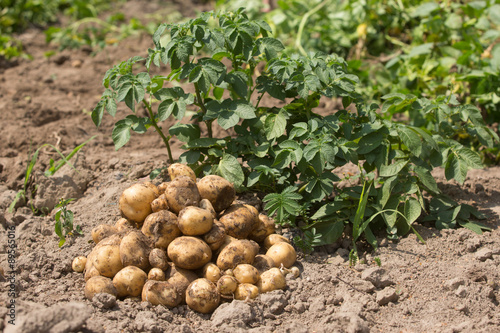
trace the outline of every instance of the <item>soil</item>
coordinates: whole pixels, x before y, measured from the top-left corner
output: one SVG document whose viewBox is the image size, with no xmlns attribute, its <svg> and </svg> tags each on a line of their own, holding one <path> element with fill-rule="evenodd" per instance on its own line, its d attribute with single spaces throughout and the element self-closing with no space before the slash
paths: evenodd
<svg viewBox="0 0 500 333">
<path fill-rule="evenodd" d="M 117 46 L 110 46 L 93 56 L 85 49 L 60 52 L 48 59 L 43 53 L 57 48 L 45 43 L 43 31 L 30 30 L 19 36 L 34 60 L 21 60 L 16 64 L 4 64 L 0 68 L 0 211 L 0 265 L 4 271 L 0 301 L 0 330 L 7 332 L 342 332 L 498 332 L 500 328 L 499 294 L 500 232 L 498 228 L 500 209 L 500 167 L 471 171 L 464 185 L 446 181 L 442 169 L 434 172 L 441 189 L 456 200 L 473 205 L 488 216 L 487 223 L 493 231 L 478 235 L 466 229 L 438 230 L 430 225 L 418 223 L 414 226 L 425 240 L 424 245 L 412 234 L 397 241 L 380 238 L 380 248 L 363 254 L 364 263 L 349 267 L 350 239 L 344 238 L 309 255 L 300 254 L 297 263 L 302 275 L 296 279 L 288 278 L 288 288 L 261 295 L 254 300 L 225 302 L 213 314 L 199 314 L 182 305 L 172 310 L 135 299 L 118 300 L 103 293 L 91 301 L 84 298 L 84 276 L 71 270 L 73 257 L 88 254 L 93 247 L 90 232 L 97 224 L 111 224 L 120 218 L 117 202 L 122 191 L 131 184 L 145 180 L 154 168 L 167 166 L 167 154 L 160 139 L 153 132 L 134 137 L 123 149 L 115 151 L 110 137 L 114 119 L 106 115 L 100 128 L 96 130 L 89 113 L 98 102 L 103 89 L 101 83 L 105 71 L 117 63 L 136 55 L 142 55 L 152 44 L 150 36 L 137 36 L 126 40 Z M 7 208 L 23 185 L 25 172 L 30 154 L 43 144 L 53 145 L 66 154 L 92 136 L 96 136 L 71 161 L 75 169 L 65 166 L 50 178 L 43 175 L 51 158 L 58 161 L 58 156 L 50 146 L 42 148 L 29 185 L 38 187 L 33 205 L 42 212 L 46 206 L 47 215 L 36 215 L 21 202 L 14 213 L 8 213 Z M 84 236 L 70 238 L 62 248 L 58 247 L 59 238 L 55 235 L 53 208 L 60 198 L 77 198 L 67 207 L 74 212 L 75 223 L 81 225 Z M 198 10 L 209 9 L 209 5 L 189 1 L 159 2 L 134 0 L 127 3 L 125 10 L 130 15 L 145 15 L 167 7 L 190 17 Z M 15 228 L 15 273 L 11 274 L 8 261 L 9 231 Z M 174 156 L 181 154 L 180 143 L 174 141 Z M 17 297 L 9 295 L 12 281 Z M 15 325 L 9 323 L 14 313 Z M 376 264 L 376 258 L 380 259 L 381 267 Z M 123 108 L 116 117 L 125 114 Z"/>
</svg>

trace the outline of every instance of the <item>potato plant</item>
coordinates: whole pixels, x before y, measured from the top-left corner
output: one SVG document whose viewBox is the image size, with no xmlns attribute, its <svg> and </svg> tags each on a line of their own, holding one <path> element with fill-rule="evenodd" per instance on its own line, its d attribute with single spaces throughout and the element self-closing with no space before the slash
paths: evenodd
<svg viewBox="0 0 500 333">
<path fill-rule="evenodd" d="M 152 201 L 148 192 L 135 190 L 139 187 L 151 189 L 158 196 L 163 194 L 161 189 L 183 185 L 174 181 L 185 176 L 181 175 L 169 180 L 169 187 L 154 185 L 150 183 L 137 183 L 124 190 L 120 199 L 120 212 L 123 217 L 113 225 L 101 224 L 92 230 L 95 247 L 88 255 L 75 257 L 72 265 L 74 272 L 83 273 L 86 281 L 85 296 L 90 300 L 98 293 L 107 293 L 122 299 L 129 297 L 138 297 L 154 305 L 164 305 L 170 309 L 184 303 L 195 311 L 203 313 L 213 312 L 223 300 L 255 298 L 258 294 L 286 288 L 287 282 L 286 275 L 292 272 L 290 268 L 297 259 L 295 250 L 284 237 L 268 250 L 269 254 L 264 264 L 264 255 L 258 255 L 259 251 L 265 251 L 264 239 L 276 234 L 274 228 L 267 227 L 260 242 L 242 238 L 238 239 L 228 235 L 226 225 L 214 223 L 222 216 L 223 212 L 212 215 L 213 210 L 201 207 L 198 202 L 191 202 L 181 212 L 165 209 L 151 213 Z M 235 194 L 224 187 L 218 189 L 214 186 L 222 182 L 212 176 L 207 176 L 198 181 L 196 188 L 211 187 L 212 191 L 206 196 L 202 195 L 203 200 L 228 202 L 222 210 L 231 210 L 232 206 L 245 207 L 235 202 Z M 248 225 L 255 228 L 260 226 L 242 216 L 233 217 L 233 231 L 237 229 L 246 230 Z M 204 240 L 214 226 L 224 239 L 215 247 Z M 130 215 L 130 207 L 136 207 L 136 215 L 146 215 L 142 229 L 137 221 L 126 218 Z M 117 224 L 124 225 L 124 219 L 130 222 L 130 227 L 118 231 Z M 151 219 L 158 222 L 154 228 L 144 228 Z M 178 169 L 184 165 L 175 163 L 169 169 Z M 268 225 L 274 225 L 274 221 L 266 216 Z M 205 220 L 211 225 L 208 229 Z M 178 191 L 176 196 L 183 196 Z M 190 228 L 182 228 L 187 224 Z M 162 223 L 169 226 L 161 227 Z"/>
<path fill-rule="evenodd" d="M 441 129 L 448 118 L 459 115 L 467 131 L 483 131 L 484 127 L 474 106 L 464 106 L 444 98 L 433 100 L 396 96 L 389 97 L 383 106 L 369 102 L 356 92 L 357 76 L 348 73 L 347 63 L 343 58 L 318 52 L 289 56 L 280 40 L 271 37 L 271 28 L 264 20 L 250 20 L 242 9 L 233 12 L 203 13 L 198 17 L 179 24 L 161 24 L 153 35 L 153 45 L 144 56 L 138 56 L 122 62 L 107 71 L 103 81 L 105 92 L 91 115 L 95 125 L 99 127 L 105 112 L 115 117 L 119 103 L 123 102 L 132 113 L 116 122 L 111 136 L 117 150 L 130 140 L 131 132 L 144 133 L 151 127 L 161 136 L 167 148 L 169 159 L 173 162 L 169 140 L 175 136 L 185 144 L 180 161 L 191 166 L 198 176 L 217 174 L 232 182 L 238 191 L 257 191 L 265 194 L 266 210 L 280 224 L 295 225 L 300 219 L 309 235 L 301 242 L 307 247 L 331 243 L 341 236 L 347 224 L 360 224 L 360 235 L 364 235 L 372 245 L 376 246 L 374 230 L 385 229 L 389 237 L 396 238 L 413 230 L 412 224 L 429 209 L 425 194 L 441 198 L 441 193 L 431 173 L 434 167 L 445 167 L 447 178 L 463 183 L 469 169 L 482 167 L 481 158 L 477 152 L 455 140 Z M 410 114 L 424 110 L 426 116 L 443 120 L 437 128 L 423 128 L 389 121 L 380 110 L 394 112 L 403 108 Z M 334 172 L 347 163 L 358 165 L 360 183 L 340 190 L 334 185 L 342 179 Z M 471 215 L 479 216 L 474 210 L 454 203 L 453 208 L 464 212 L 459 224 L 479 232 L 485 227 L 470 220 Z M 343 105 L 327 115 L 315 112 L 322 99 L 335 98 Z M 449 216 L 430 206 L 435 215 L 430 215 L 439 228 L 450 226 Z M 233 129 L 234 136 L 214 137 L 213 127 L 218 125 L 225 130 Z M 170 118 L 178 122 L 164 130 L 160 124 Z M 140 106 L 147 116 L 141 116 L 136 111 Z M 188 114 L 192 115 L 188 124 L 185 119 Z"/>
</svg>

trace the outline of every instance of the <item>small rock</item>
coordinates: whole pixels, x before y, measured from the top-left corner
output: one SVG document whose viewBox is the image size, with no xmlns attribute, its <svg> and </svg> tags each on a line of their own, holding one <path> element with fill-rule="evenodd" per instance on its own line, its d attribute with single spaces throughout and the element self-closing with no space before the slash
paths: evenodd
<svg viewBox="0 0 500 333">
<path fill-rule="evenodd" d="M 298 313 L 300 314 L 304 313 L 307 309 L 307 304 L 305 302 L 299 301 L 293 305 L 293 309 Z"/>
<path fill-rule="evenodd" d="M 319 297 L 314 299 L 311 303 L 309 307 L 309 311 L 314 313 L 318 313 L 319 312 L 324 311 L 325 307 L 325 298 L 322 296 Z"/>
<path fill-rule="evenodd" d="M 116 296 L 106 293 L 99 293 L 95 294 L 92 300 L 93 305 L 94 305 L 99 308 L 104 309 L 109 309 L 114 307 L 117 301 Z"/>
<path fill-rule="evenodd" d="M 238 301 L 234 300 L 233 302 L 221 304 L 213 313 L 211 317 L 212 324 L 215 328 L 223 324 L 231 324 L 242 328 L 255 319 L 255 314 L 251 306 L 243 301 Z"/>
<path fill-rule="evenodd" d="M 375 290 L 375 286 L 370 281 L 362 280 L 356 280 L 351 282 L 352 287 L 356 288 L 358 290 L 363 292 L 370 293 L 374 291 Z"/>
<path fill-rule="evenodd" d="M 339 248 L 338 250 L 337 248 L 336 254 L 343 257 L 348 257 L 349 255 L 349 250 L 348 250 L 344 248 Z"/>
<path fill-rule="evenodd" d="M 491 259 L 493 254 L 493 251 L 488 248 L 483 248 L 478 251 L 474 255 L 476 259 L 484 262 L 485 261 L 488 259 Z"/>
<path fill-rule="evenodd" d="M 461 303 L 455 308 L 458 312 L 459 311 L 463 313 L 467 313 L 468 312 L 468 308 L 466 304 L 465 303 Z"/>
<path fill-rule="evenodd" d="M 473 239 L 469 239 L 466 244 L 466 250 L 469 252 L 473 252 L 477 250 L 481 245 L 481 242 L 479 238 L 471 238 Z"/>
<path fill-rule="evenodd" d="M 461 285 L 456 289 L 455 294 L 456 296 L 457 294 L 457 296 L 462 298 L 466 296 L 467 294 L 467 287 L 463 286 L 465 285 Z"/>
<path fill-rule="evenodd" d="M 444 286 L 446 289 L 451 290 L 455 290 L 460 286 L 465 284 L 465 280 L 463 278 L 458 277 L 445 281 Z"/>
<path fill-rule="evenodd" d="M 288 303 L 286 298 L 284 294 L 280 290 L 280 293 L 274 292 L 269 293 L 265 293 L 261 295 L 261 301 L 268 306 L 268 311 L 275 315 L 282 313 L 284 309 Z"/>
<path fill-rule="evenodd" d="M 71 66 L 75 68 L 80 68 L 82 65 L 82 61 L 78 59 L 75 59 L 77 60 L 73 60 L 71 63 Z"/>
<path fill-rule="evenodd" d="M 459 237 L 459 241 L 464 241 L 470 237 L 470 231 L 469 233 L 468 229 L 461 229 L 459 232 L 458 239 Z"/>
<path fill-rule="evenodd" d="M 361 277 L 362 279 L 370 282 L 377 288 L 383 288 L 388 286 L 394 284 L 394 283 L 386 272 L 385 269 L 378 267 L 374 267 L 365 270 L 362 272 Z"/>
<path fill-rule="evenodd" d="M 395 302 L 398 300 L 398 296 L 395 289 L 390 287 L 387 287 L 382 290 L 376 293 L 376 301 L 380 306 L 385 305 L 391 302 Z"/>
<path fill-rule="evenodd" d="M 60 65 L 64 64 L 69 58 L 69 56 L 61 54 L 60 54 L 53 57 L 52 60 L 55 64 Z"/>
</svg>

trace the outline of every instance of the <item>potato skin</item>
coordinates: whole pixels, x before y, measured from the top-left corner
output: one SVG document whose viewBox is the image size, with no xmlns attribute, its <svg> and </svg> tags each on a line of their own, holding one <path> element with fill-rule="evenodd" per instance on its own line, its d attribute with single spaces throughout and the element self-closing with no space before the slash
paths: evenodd
<svg viewBox="0 0 500 333">
<path fill-rule="evenodd" d="M 211 229 L 205 234 L 202 237 L 204 241 L 208 244 L 212 251 L 215 251 L 219 249 L 223 243 L 225 239 L 226 235 L 225 229 L 223 224 L 216 220 L 215 220 L 213 224 Z"/>
<path fill-rule="evenodd" d="M 168 259 L 165 250 L 157 248 L 153 248 L 155 249 L 152 249 L 149 255 L 149 260 L 151 267 L 156 268 L 158 268 L 164 271 L 166 271 L 170 266 L 168 262 Z"/>
<path fill-rule="evenodd" d="M 258 217 L 258 221 L 255 228 L 252 231 L 249 236 L 249 238 L 259 243 L 263 242 L 268 235 L 275 233 L 275 224 L 273 219 L 268 216 L 264 214 L 259 214 Z"/>
<path fill-rule="evenodd" d="M 252 299 L 256 298 L 259 294 L 259 292 L 258 287 L 252 284 L 244 283 L 240 284 L 239 283 L 234 293 L 234 298 L 238 300 L 243 300 Z"/>
<path fill-rule="evenodd" d="M 266 255 L 272 258 L 275 262 L 275 266 L 279 268 L 283 264 L 284 267 L 289 268 L 295 263 L 297 257 L 296 252 L 292 245 L 288 243 L 284 242 L 278 242 L 272 246 L 267 250 Z"/>
<path fill-rule="evenodd" d="M 199 205 L 199 207 L 204 209 L 210 211 L 213 217 L 213 219 L 215 219 L 217 218 L 217 214 L 211 202 L 207 199 L 201 199 Z"/>
<path fill-rule="evenodd" d="M 137 224 L 136 226 L 135 222 L 129 221 L 128 219 L 121 217 L 115 224 L 115 228 L 117 229 L 118 233 L 125 232 L 138 229 L 137 228 Z"/>
<path fill-rule="evenodd" d="M 196 181 L 196 175 L 194 171 L 187 165 L 179 163 L 172 163 L 167 169 L 170 179 L 171 180 L 173 180 L 179 176 L 187 176 Z"/>
<path fill-rule="evenodd" d="M 279 289 L 286 289 L 286 280 L 285 275 L 281 272 L 279 268 L 274 267 L 269 270 L 262 273 L 260 279 L 257 283 L 258 288 L 260 293 L 264 293 Z"/>
<path fill-rule="evenodd" d="M 202 267 L 212 259 L 212 252 L 209 246 L 201 239 L 191 236 L 181 236 L 171 242 L 167 249 L 167 255 L 176 266 L 186 269 L 197 269 Z"/>
<path fill-rule="evenodd" d="M 152 268 L 149 272 L 147 276 L 147 280 L 165 281 L 166 280 L 166 276 L 164 272 L 164 271 L 158 268 Z"/>
<path fill-rule="evenodd" d="M 147 275 L 144 271 L 137 267 L 133 266 L 126 266 L 116 274 L 113 279 L 113 284 L 116 288 L 118 297 L 124 297 L 129 296 L 136 297 L 141 295 L 143 287 L 147 280 Z"/>
<path fill-rule="evenodd" d="M 202 273 L 202 277 L 203 277 L 214 283 L 217 283 L 221 276 L 221 272 L 218 266 L 213 263 L 209 262 L 203 266 Z"/>
<path fill-rule="evenodd" d="M 250 240 L 246 240 L 236 239 L 224 247 L 220 252 L 218 256 L 216 264 L 223 271 L 230 269 L 234 269 L 237 265 L 242 264 L 252 264 L 256 255 L 257 255 L 259 251 L 259 247 L 257 243 Z"/>
<path fill-rule="evenodd" d="M 107 277 L 101 276 L 93 276 L 86 282 L 84 295 L 87 299 L 92 300 L 95 294 L 102 293 L 107 293 L 114 296 L 117 296 L 117 292 L 115 288 L 111 279 Z"/>
<path fill-rule="evenodd" d="M 158 212 L 152 213 L 146 217 L 143 224 L 141 229 L 142 233 L 148 237 L 153 243 L 154 247 L 164 249 L 166 249 L 171 242 L 176 238 L 181 235 L 178 225 L 178 219 L 176 215 L 169 211 L 163 210 Z"/>
<path fill-rule="evenodd" d="M 114 234 L 118 233 L 118 229 L 113 225 L 112 225 L 101 224 L 92 229 L 91 234 L 91 235 L 95 243 L 98 244 L 101 240 L 110 236 Z"/>
<path fill-rule="evenodd" d="M 266 255 L 259 254 L 257 255 L 256 255 L 254 260 L 253 265 L 259 272 L 261 274 L 266 271 L 276 266 L 274 260 L 270 257 Z"/>
<path fill-rule="evenodd" d="M 144 301 L 150 302 L 153 305 L 164 305 L 169 308 L 173 308 L 180 304 L 182 300 L 179 294 L 174 286 L 168 282 L 164 281 L 148 280 L 145 284 L 143 288 L 141 297 L 143 302 Z"/>
<path fill-rule="evenodd" d="M 266 249 L 268 249 L 273 245 L 277 243 L 282 242 L 290 243 L 290 241 L 285 237 L 281 235 L 273 233 L 273 234 L 268 235 L 264 240 L 263 244 Z"/>
<path fill-rule="evenodd" d="M 179 176 L 175 178 L 175 179 L 168 183 L 168 185 L 165 190 L 165 196 L 167 200 L 168 205 L 171 211 L 177 214 L 184 208 L 188 206 L 198 206 L 201 199 L 199 191 L 195 181 L 187 176 Z"/>
<path fill-rule="evenodd" d="M 198 181 L 197 185 L 201 196 L 204 199 L 208 199 L 212 204 L 216 212 L 220 212 L 228 208 L 232 204 L 236 197 L 236 193 L 234 187 L 234 185 L 222 177 L 215 175 L 207 175 Z"/>
<path fill-rule="evenodd" d="M 245 283 L 256 284 L 259 279 L 260 275 L 258 270 L 253 266 L 249 264 L 239 264 L 233 269 L 233 273 L 236 279 L 239 283 Z"/>
<path fill-rule="evenodd" d="M 220 302 L 220 294 L 216 285 L 207 279 L 205 278 L 199 278 L 192 282 L 188 287 L 186 291 L 186 302 L 189 307 L 194 310 L 201 313 L 210 313 L 214 311 L 218 306 Z"/>
<path fill-rule="evenodd" d="M 221 295 L 228 296 L 233 296 L 236 289 L 238 285 L 238 282 L 234 276 L 228 275 L 224 275 L 218 280 L 217 285 L 218 289 L 221 294 Z"/>
<path fill-rule="evenodd" d="M 179 212 L 178 217 L 178 227 L 182 233 L 187 236 L 195 236 L 202 235 L 210 231 L 213 225 L 213 217 L 210 211 L 197 207 L 193 206 L 189 206 L 184 208 Z"/>
<path fill-rule="evenodd" d="M 152 212 L 156 212 L 164 210 L 168 210 L 168 204 L 164 193 L 159 196 L 159 197 L 152 201 L 151 206 Z"/>
<path fill-rule="evenodd" d="M 140 268 L 145 271 L 149 270 L 150 265 L 149 260 L 149 256 L 152 249 L 149 238 L 140 231 L 132 231 L 125 235 L 120 244 L 120 255 L 121 261 L 124 267 L 129 266 L 135 266 Z"/>
<path fill-rule="evenodd" d="M 186 290 L 190 283 L 199 278 L 198 277 L 197 274 L 191 270 L 183 269 L 179 267 L 172 266 L 167 281 L 175 287 L 181 299 L 181 303 L 185 301 L 185 296 Z"/>
<path fill-rule="evenodd" d="M 103 247 L 99 248 L 95 254 L 92 258 L 92 265 L 98 270 L 99 274 L 106 277 L 113 278 L 123 267 L 120 257 L 120 245 L 104 245 Z"/>
<path fill-rule="evenodd" d="M 119 199 L 119 206 L 122 216 L 141 225 L 144 220 L 152 211 L 151 204 L 157 197 L 158 190 L 153 188 L 149 185 L 142 183 L 137 183 L 124 190 Z"/>
<path fill-rule="evenodd" d="M 219 221 L 223 224 L 227 234 L 233 237 L 240 239 L 246 239 L 255 228 L 258 224 L 258 215 L 256 216 L 252 210 L 247 207 L 243 204 L 234 204 L 227 208 L 224 212 L 220 218 Z"/>
<path fill-rule="evenodd" d="M 80 273 L 83 272 L 86 266 L 87 258 L 84 256 L 76 256 L 72 262 L 72 267 L 73 271 Z"/>
</svg>

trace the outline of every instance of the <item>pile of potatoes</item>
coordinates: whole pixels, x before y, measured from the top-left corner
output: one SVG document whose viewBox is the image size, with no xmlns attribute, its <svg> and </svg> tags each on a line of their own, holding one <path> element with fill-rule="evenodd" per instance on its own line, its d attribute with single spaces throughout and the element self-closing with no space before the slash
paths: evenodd
<svg viewBox="0 0 500 333">
<path fill-rule="evenodd" d="M 72 268 L 77 272 L 83 272 L 86 280 L 85 295 L 90 300 L 98 293 L 109 293 L 119 298 L 138 297 L 154 305 L 160 304 L 172 308 L 180 304 L 187 304 L 191 309 L 203 313 L 213 312 L 223 300 L 249 300 L 263 293 L 286 287 L 286 274 L 291 273 L 297 278 L 299 272 L 297 267 L 292 267 L 296 260 L 296 253 L 288 239 L 275 233 L 274 221 L 251 205 L 235 203 L 236 196 L 233 184 L 220 176 L 210 175 L 197 180 L 193 170 L 186 165 L 175 163 L 167 168 L 171 180 L 157 186 L 149 182 L 134 184 L 124 191 L 119 200 L 119 207 L 122 217 L 113 225 L 102 224 L 92 230 L 92 237 L 96 245 L 87 257 L 81 256 L 74 259 Z"/>
</svg>

